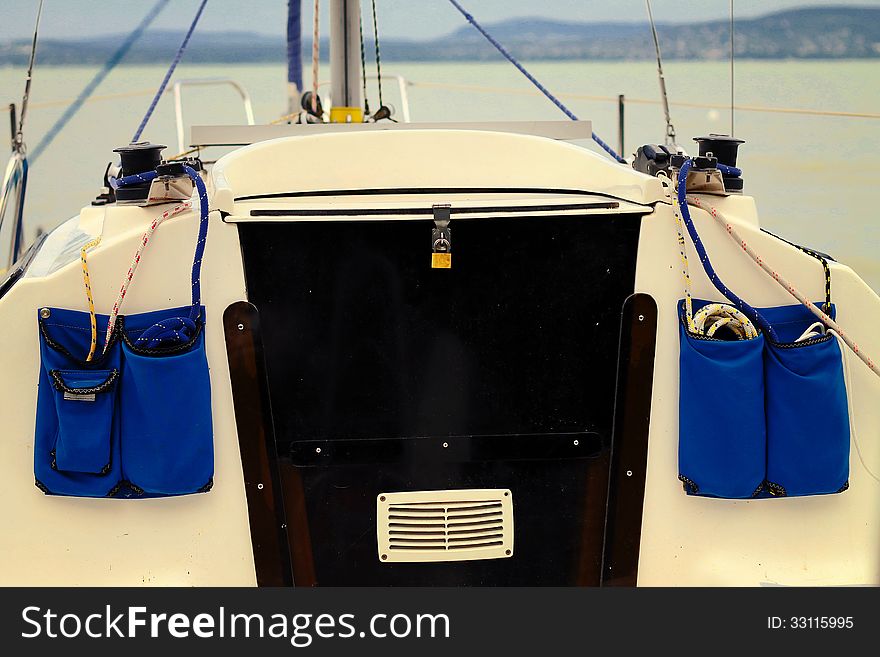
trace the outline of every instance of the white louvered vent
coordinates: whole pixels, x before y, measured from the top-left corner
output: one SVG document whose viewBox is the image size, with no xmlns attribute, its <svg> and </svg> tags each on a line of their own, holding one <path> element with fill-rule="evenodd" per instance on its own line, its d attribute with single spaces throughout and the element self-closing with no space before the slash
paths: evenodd
<svg viewBox="0 0 880 657">
<path fill-rule="evenodd" d="M 513 553 L 513 527 L 512 494 L 506 488 L 385 493 L 377 496 L 377 523 L 378 557 L 383 562 L 431 562 L 488 559 L 511 557 Z"/>
</svg>

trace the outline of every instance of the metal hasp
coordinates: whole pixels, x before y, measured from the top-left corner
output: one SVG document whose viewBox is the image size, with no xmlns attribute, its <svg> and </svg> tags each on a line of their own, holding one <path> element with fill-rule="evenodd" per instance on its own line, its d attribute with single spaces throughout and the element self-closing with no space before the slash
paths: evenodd
<svg viewBox="0 0 880 657">
<path fill-rule="evenodd" d="M 363 121 L 363 99 L 360 85 L 362 73 L 359 56 L 360 50 L 360 3 L 354 0 L 330 0 L 330 33 L 331 94 L 333 102 L 331 110 L 331 121 L 341 123 L 358 123 Z"/>
<path fill-rule="evenodd" d="M 451 253 L 452 245 L 451 230 L 449 227 L 451 211 L 451 206 L 448 204 L 440 204 L 432 206 L 435 227 L 432 230 L 431 246 L 432 250 L 432 268 L 437 269 L 447 269 L 451 268 Z"/>
</svg>

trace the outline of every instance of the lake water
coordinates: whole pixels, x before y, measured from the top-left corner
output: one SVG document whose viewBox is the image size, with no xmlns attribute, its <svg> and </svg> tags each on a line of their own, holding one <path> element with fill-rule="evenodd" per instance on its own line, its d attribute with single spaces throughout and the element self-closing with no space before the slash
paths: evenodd
<svg viewBox="0 0 880 657">
<path fill-rule="evenodd" d="M 880 120 L 739 111 L 736 117 L 736 135 L 748 141 L 740 150 L 747 194 L 755 195 L 763 227 L 792 240 L 829 253 L 854 268 L 875 290 L 880 290 L 880 214 L 877 210 L 875 166 L 880 155 Z M 88 103 L 32 166 L 27 207 L 28 240 L 38 228 L 49 229 L 71 216 L 96 195 L 106 163 L 113 159 L 112 148 L 128 143 L 166 69 L 165 65 L 120 67 L 101 84 L 95 95 L 127 95 Z M 413 121 L 552 119 L 565 118 L 544 98 L 527 94 L 532 88 L 514 68 L 504 63 L 402 63 L 386 63 L 383 74 L 400 74 L 419 84 L 408 89 Z M 743 105 L 806 108 L 814 110 L 880 113 L 880 67 L 876 61 L 742 61 L 737 63 L 737 103 Z M 649 63 L 538 62 L 529 67 L 555 93 L 658 99 L 656 69 Z M 61 101 L 75 97 L 96 71 L 88 67 L 37 67 L 25 135 L 32 150 L 65 108 Z M 242 83 L 252 95 L 257 123 L 276 119 L 286 108 L 286 74 L 283 65 L 182 66 L 177 69 L 176 78 L 230 77 Z M 729 103 L 728 66 L 722 62 L 667 62 L 666 76 L 670 99 L 675 102 L 721 104 Z M 198 88 L 184 91 L 185 125 L 244 122 L 242 106 L 231 88 Z M 689 147 L 693 136 L 730 130 L 728 110 L 673 107 L 672 112 L 680 143 Z M 631 154 L 639 144 L 663 142 L 664 122 L 659 105 L 629 104 L 626 113 L 626 150 Z M 613 145 L 618 142 L 616 102 L 563 97 L 575 114 L 593 121 L 595 131 Z M 143 137 L 169 145 L 166 155 L 177 151 L 171 94 L 162 99 Z M 23 84 L 22 69 L 0 68 L 0 103 L 19 102 Z M 515 88 L 527 93 L 492 93 L 434 87 L 429 84 Z M 396 83 L 390 79 L 384 86 L 385 101 L 401 108 Z M 378 106 L 373 82 L 371 105 Z M 6 123 L 5 112 L 0 111 L 0 122 Z"/>
</svg>

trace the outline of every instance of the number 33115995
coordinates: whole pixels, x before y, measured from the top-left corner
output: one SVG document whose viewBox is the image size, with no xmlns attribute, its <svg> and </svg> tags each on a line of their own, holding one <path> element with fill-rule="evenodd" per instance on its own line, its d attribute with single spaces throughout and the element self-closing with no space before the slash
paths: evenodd
<svg viewBox="0 0 880 657">
<path fill-rule="evenodd" d="M 767 625 L 768 629 L 851 629 L 854 625 L 853 617 L 849 616 L 845 617 L 811 616 L 796 616 L 785 618 L 770 615 L 767 619 Z"/>
</svg>

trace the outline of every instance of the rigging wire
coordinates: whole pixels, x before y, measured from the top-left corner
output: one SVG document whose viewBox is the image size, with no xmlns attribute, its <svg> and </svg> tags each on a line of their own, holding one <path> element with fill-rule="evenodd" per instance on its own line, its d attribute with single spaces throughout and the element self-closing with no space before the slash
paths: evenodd
<svg viewBox="0 0 880 657">
<path fill-rule="evenodd" d="M 318 105 L 319 68 L 320 56 L 320 44 L 319 21 L 320 13 L 319 0 L 314 0 L 313 24 L 312 47 L 312 84 L 311 113 L 317 117 Z"/>
<path fill-rule="evenodd" d="M 365 48 L 363 30 L 363 17 L 362 10 L 359 14 L 359 30 L 360 46 L 361 64 L 364 107 L 364 114 L 367 118 L 370 114 L 367 90 L 366 64 L 365 55 Z"/>
<path fill-rule="evenodd" d="M 169 0 L 157 0 L 141 22 L 111 56 L 72 102 L 68 106 L 63 113 L 35 147 L 31 153 L 31 162 L 33 163 L 58 135 L 72 118 L 78 113 L 82 106 L 107 76 L 120 62 L 139 38 L 167 4 Z"/>
<path fill-rule="evenodd" d="M 24 152 L 23 131 L 27 112 L 36 53 L 39 28 L 43 6 L 43 0 L 40 0 L 37 13 L 32 42 L 24 93 L 23 95 L 19 117 L 19 121 L 14 147 L 17 152 Z"/>
<path fill-rule="evenodd" d="M 734 65 L 735 57 L 734 34 L 734 0 L 729 0 L 729 24 L 730 46 L 730 123 L 731 121 L 730 135 L 734 137 L 734 119 L 735 97 L 735 86 Z"/>
<path fill-rule="evenodd" d="M 656 52 L 658 75 L 663 109 L 666 122 L 666 127 L 665 144 L 675 146 L 676 142 L 676 136 L 675 129 L 672 123 L 671 118 L 665 79 L 662 66 L 662 60 L 658 34 L 656 28 L 650 0 L 646 0 L 646 4 Z"/>
<path fill-rule="evenodd" d="M 374 32 L 375 58 L 376 62 L 378 87 L 378 96 L 380 108 L 384 107 L 382 92 L 381 59 L 380 52 L 379 35 L 377 17 L 376 1 L 372 0 L 372 16 Z"/>
<path fill-rule="evenodd" d="M 476 29 L 512 64 L 545 96 L 559 109 L 572 120 L 580 120 L 564 104 L 545 87 L 501 44 L 478 23 L 475 18 L 462 7 L 457 0 L 448 0 L 455 7 L 472 26 Z M 626 163 L 625 159 L 618 154 L 593 131 L 592 138 L 603 150 L 620 163 Z"/>
<path fill-rule="evenodd" d="M 8 204 L 12 191 L 16 189 L 16 198 L 10 244 L 10 252 L 7 264 L 11 264 L 17 260 L 21 251 L 23 232 L 23 219 L 29 166 L 23 134 L 29 99 L 37 46 L 40 22 L 44 0 L 40 0 L 36 18 L 27 73 L 17 129 L 14 133 L 12 143 L 12 155 L 8 164 L 0 189 L 0 228 L 4 221 Z"/>
<path fill-rule="evenodd" d="M 166 74 L 157 91 L 131 141 L 131 143 L 137 142 L 140 138 L 160 99 L 163 94 L 174 71 L 181 60 L 191 37 L 207 3 L 207 0 L 202 0 L 195 16 Z"/>
</svg>

